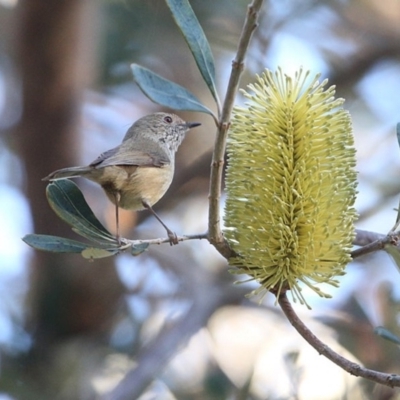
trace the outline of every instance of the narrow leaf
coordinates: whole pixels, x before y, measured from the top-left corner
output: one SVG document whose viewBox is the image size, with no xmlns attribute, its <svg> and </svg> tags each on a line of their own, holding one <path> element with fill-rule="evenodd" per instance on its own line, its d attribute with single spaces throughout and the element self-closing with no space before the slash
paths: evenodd
<svg viewBox="0 0 400 400">
<path fill-rule="evenodd" d="M 73 230 L 85 237 L 96 240 L 116 242 L 116 240 L 97 219 L 88 205 L 77 185 L 70 180 L 66 179 L 52 182 L 47 187 L 46 192 L 49 203 L 52 208 L 60 218 L 73 227 Z"/>
<path fill-rule="evenodd" d="M 381 326 L 374 328 L 374 333 L 379 336 L 383 338 L 396 344 L 400 345 L 400 337 L 396 335 L 387 329 Z"/>
<path fill-rule="evenodd" d="M 397 247 L 390 244 L 388 244 L 384 246 L 384 250 L 389 254 L 391 255 L 394 260 L 398 270 L 399 270 L 400 273 L 400 252 L 398 248 Z"/>
<path fill-rule="evenodd" d="M 394 226 L 392 230 L 392 231 L 396 231 L 399 225 L 400 221 L 400 200 L 399 202 L 399 206 L 396 211 L 397 211 L 396 221 Z M 396 128 L 396 132 L 397 140 L 400 147 L 400 123 L 397 123 Z"/>
<path fill-rule="evenodd" d="M 213 56 L 210 47 L 203 30 L 188 0 L 165 0 L 171 12 L 175 21 L 182 33 L 192 53 L 203 78 L 217 103 L 219 102 L 215 84 L 215 69 Z"/>
<path fill-rule="evenodd" d="M 148 69 L 132 63 L 131 67 L 134 79 L 145 95 L 154 102 L 172 109 L 190 111 L 201 112 L 213 115 L 212 111 L 203 105 L 197 97 L 183 87 L 156 74 Z"/>
<path fill-rule="evenodd" d="M 133 245 L 131 248 L 131 253 L 133 256 L 137 256 L 144 252 L 149 246 L 149 243 L 140 243 L 142 244 Z"/>
<path fill-rule="evenodd" d="M 34 248 L 38 250 L 61 253 L 80 253 L 90 246 L 89 245 L 76 241 L 60 237 L 47 235 L 33 234 L 28 234 L 22 239 L 25 243 Z"/>
<path fill-rule="evenodd" d="M 396 231 L 399 225 L 400 221 L 400 202 L 399 200 L 399 205 L 397 209 L 393 209 L 396 211 L 397 211 L 396 221 L 394 226 L 392 230 L 392 231 Z"/>
<path fill-rule="evenodd" d="M 98 248 L 92 247 L 88 247 L 82 251 L 81 254 L 83 258 L 91 260 L 109 257 L 114 255 L 118 253 L 118 250 L 109 250 Z"/>
</svg>

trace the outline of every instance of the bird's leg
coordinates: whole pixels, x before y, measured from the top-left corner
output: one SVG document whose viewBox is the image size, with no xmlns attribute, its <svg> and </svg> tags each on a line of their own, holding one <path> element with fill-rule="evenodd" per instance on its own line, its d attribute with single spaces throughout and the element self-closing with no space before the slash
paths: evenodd
<svg viewBox="0 0 400 400">
<path fill-rule="evenodd" d="M 179 242 L 176 233 L 172 232 L 165 224 L 157 214 L 147 202 L 143 201 L 142 202 L 143 206 L 152 213 L 155 218 L 160 222 L 165 229 L 169 238 L 170 242 L 170 245 L 177 245 Z"/>
<path fill-rule="evenodd" d="M 116 238 L 119 244 L 121 244 L 119 229 L 119 210 L 120 194 L 119 192 L 115 192 L 114 194 L 115 202 L 115 209 L 116 227 Z"/>
</svg>

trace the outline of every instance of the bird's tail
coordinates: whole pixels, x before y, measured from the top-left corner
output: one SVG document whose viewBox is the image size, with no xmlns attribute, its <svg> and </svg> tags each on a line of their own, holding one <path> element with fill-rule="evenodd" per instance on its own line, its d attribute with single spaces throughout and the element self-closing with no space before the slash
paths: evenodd
<svg viewBox="0 0 400 400">
<path fill-rule="evenodd" d="M 44 181 L 51 181 L 69 178 L 79 177 L 87 175 L 92 169 L 92 168 L 85 166 L 87 167 L 73 167 L 65 168 L 58 170 L 55 171 L 50 174 L 42 179 Z"/>
</svg>

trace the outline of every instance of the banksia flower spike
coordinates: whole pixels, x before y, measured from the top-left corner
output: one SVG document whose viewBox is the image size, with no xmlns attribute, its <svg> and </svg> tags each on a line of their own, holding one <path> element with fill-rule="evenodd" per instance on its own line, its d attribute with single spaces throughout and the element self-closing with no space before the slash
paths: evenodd
<svg viewBox="0 0 400 400">
<path fill-rule="evenodd" d="M 302 294 L 301 282 L 323 297 L 331 297 L 316 286 L 324 282 L 338 287 L 337 276 L 344 274 L 344 268 L 350 260 L 350 253 L 354 236 L 354 221 L 357 215 L 353 207 L 356 195 L 355 153 L 350 116 L 342 107 L 344 99 L 334 99 L 335 89 L 333 85 L 325 90 L 326 80 L 319 84 L 317 75 L 310 84 L 306 84 L 309 73 L 297 72 L 294 79 L 284 75 L 280 69 L 275 73 L 266 70 L 253 85 L 249 85 L 250 93 L 243 92 L 248 101 L 246 108 L 235 107 L 227 148 L 229 160 L 226 177 L 225 235 L 232 248 L 238 256 L 230 259 L 230 264 L 237 267 L 236 272 L 250 275 L 250 279 L 258 281 L 261 285 L 253 294 L 263 294 L 270 290 L 278 296 L 283 291 L 291 289 L 294 301 L 307 304 Z"/>
</svg>

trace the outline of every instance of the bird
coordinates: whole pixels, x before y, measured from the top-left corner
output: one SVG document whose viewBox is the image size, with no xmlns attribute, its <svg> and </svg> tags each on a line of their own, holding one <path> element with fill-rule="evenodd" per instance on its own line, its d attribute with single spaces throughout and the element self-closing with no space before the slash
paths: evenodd
<svg viewBox="0 0 400 400">
<path fill-rule="evenodd" d="M 48 181 L 80 177 L 86 178 L 97 183 L 102 187 L 110 201 L 115 205 L 116 231 L 116 238 L 120 243 L 119 222 L 119 208 L 130 210 L 149 210 L 166 230 L 171 245 L 178 244 L 178 239 L 175 233 L 168 228 L 154 210 L 152 206 L 162 198 L 172 182 L 175 166 L 175 154 L 185 135 L 189 130 L 202 124 L 195 122 L 186 122 L 173 113 L 157 112 L 138 119 L 127 131 L 120 145 L 104 152 L 87 166 L 69 167 L 57 170 L 51 173 L 41 180 Z"/>
</svg>

